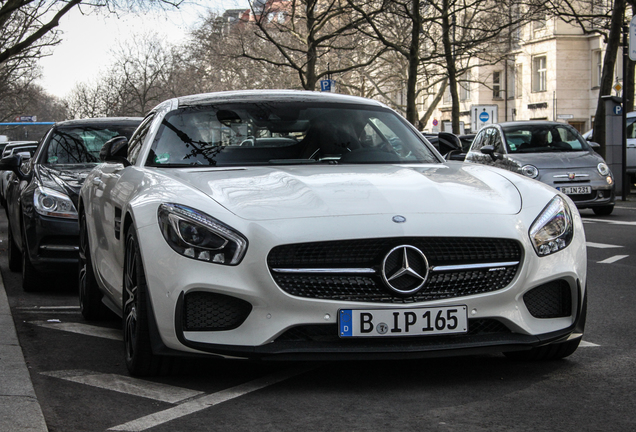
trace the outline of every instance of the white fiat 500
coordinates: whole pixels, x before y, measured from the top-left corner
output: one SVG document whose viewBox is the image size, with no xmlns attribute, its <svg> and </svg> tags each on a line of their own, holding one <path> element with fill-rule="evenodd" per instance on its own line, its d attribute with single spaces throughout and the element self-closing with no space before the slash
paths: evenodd
<svg viewBox="0 0 636 432">
<path fill-rule="evenodd" d="M 151 375 L 167 370 L 175 356 L 192 355 L 290 360 L 299 359 L 355 359 L 410 358 L 496 352 L 515 358 L 558 359 L 574 353 L 582 337 L 586 314 L 586 246 L 581 219 L 570 198 L 550 187 L 512 172 L 486 166 L 446 162 L 408 122 L 386 106 L 371 100 L 340 95 L 290 91 L 243 91 L 189 96 L 166 101 L 151 111 L 131 138 L 117 137 L 103 145 L 100 164 L 91 172 L 82 187 L 78 204 L 80 231 L 80 304 L 85 319 L 101 319 L 108 308 L 123 317 L 126 365 L 132 375 Z"/>
</svg>

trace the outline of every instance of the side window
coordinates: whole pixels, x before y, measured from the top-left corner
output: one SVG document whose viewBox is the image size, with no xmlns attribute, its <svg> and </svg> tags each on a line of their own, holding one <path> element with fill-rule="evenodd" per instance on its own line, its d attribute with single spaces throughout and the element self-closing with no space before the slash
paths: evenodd
<svg viewBox="0 0 636 432">
<path fill-rule="evenodd" d="M 475 138 L 471 146 L 470 151 L 479 151 L 484 144 L 483 145 L 485 134 L 486 134 L 486 130 L 482 130 Z"/>
<path fill-rule="evenodd" d="M 495 152 L 502 154 L 506 153 L 505 152 L 501 138 L 500 134 L 499 134 L 498 130 L 494 129 L 491 129 L 492 135 L 491 145 L 495 148 Z"/>
<path fill-rule="evenodd" d="M 154 117 L 154 113 L 145 118 L 141 124 L 130 139 L 128 147 L 128 158 L 129 162 L 134 165 L 140 152 L 145 139 L 149 131 L 152 120 Z"/>
</svg>

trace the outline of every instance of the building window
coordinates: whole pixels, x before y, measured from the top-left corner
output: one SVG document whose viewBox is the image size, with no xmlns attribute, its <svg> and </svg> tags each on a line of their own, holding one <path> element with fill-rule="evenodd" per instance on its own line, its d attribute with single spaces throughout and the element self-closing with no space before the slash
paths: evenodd
<svg viewBox="0 0 636 432">
<path fill-rule="evenodd" d="M 533 92 L 542 92 L 547 91 L 547 60 L 546 56 L 538 56 L 533 58 L 532 63 L 532 69 L 533 67 L 532 76 L 532 88 Z"/>
<path fill-rule="evenodd" d="M 502 99 L 502 95 L 501 82 L 502 73 L 499 71 L 494 71 L 493 74 L 493 99 Z"/>
<path fill-rule="evenodd" d="M 515 65 L 515 95 L 518 99 L 522 97 L 523 95 L 523 64 L 520 63 Z"/>
<path fill-rule="evenodd" d="M 592 52 L 592 88 L 600 87 L 602 75 L 602 62 L 603 64 L 602 55 L 602 50 L 596 50 Z"/>
<path fill-rule="evenodd" d="M 470 71 L 467 71 L 459 77 L 460 95 L 460 100 L 463 101 L 470 100 L 471 95 L 470 90 L 471 83 L 470 82 L 471 76 Z"/>
<path fill-rule="evenodd" d="M 448 85 L 446 85 L 443 96 L 443 104 L 445 104 L 446 105 L 451 103 L 451 97 L 450 86 Z"/>
<path fill-rule="evenodd" d="M 546 25 L 546 20 L 547 19 L 543 18 L 542 19 L 536 20 L 532 22 L 532 26 L 534 38 L 536 38 L 541 37 L 545 35 Z"/>
<path fill-rule="evenodd" d="M 515 69 L 514 65 L 508 65 L 507 68 L 508 72 L 507 75 L 507 79 L 505 91 L 506 93 L 505 95 L 507 99 L 515 99 L 515 94 L 516 86 L 515 84 L 516 80 L 515 73 Z"/>
</svg>

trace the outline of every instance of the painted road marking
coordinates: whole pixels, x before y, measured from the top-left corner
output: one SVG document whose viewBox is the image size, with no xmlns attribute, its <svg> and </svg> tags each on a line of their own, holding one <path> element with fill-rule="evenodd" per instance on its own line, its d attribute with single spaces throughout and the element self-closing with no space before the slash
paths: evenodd
<svg viewBox="0 0 636 432">
<path fill-rule="evenodd" d="M 614 263 L 616 262 L 629 256 L 630 255 L 616 255 L 599 262 L 597 263 L 608 264 Z"/>
<path fill-rule="evenodd" d="M 117 392 L 174 404 L 203 394 L 203 392 L 142 380 L 130 377 L 113 374 L 105 374 L 97 373 L 85 370 L 66 370 L 62 371 L 44 372 L 40 374 L 48 376 Z"/>
<path fill-rule="evenodd" d="M 586 246 L 588 247 L 604 249 L 611 248 L 621 248 L 624 246 L 617 245 L 613 245 L 605 244 L 590 242 L 586 242 Z"/>
<path fill-rule="evenodd" d="M 119 329 L 113 329 L 78 323 L 67 322 L 69 323 L 58 322 L 58 320 L 52 320 L 50 321 L 29 321 L 28 323 L 42 327 L 52 329 L 65 331 L 85 335 L 99 337 L 107 339 L 121 341 L 123 340 L 122 331 Z"/>
<path fill-rule="evenodd" d="M 590 223 L 594 223 L 598 222 L 610 224 L 619 225 L 636 226 L 636 221 L 618 221 L 602 219 L 594 219 L 582 218 L 582 221 L 585 222 Z"/>
<path fill-rule="evenodd" d="M 247 394 L 278 383 L 311 370 L 314 367 L 308 367 L 304 367 L 275 373 L 219 392 L 212 394 L 203 396 L 187 401 L 172 408 L 149 415 L 109 429 L 113 431 L 143 431 L 165 423 L 200 411 Z"/>
<path fill-rule="evenodd" d="M 581 341 L 579 345 L 579 347 L 600 347 L 600 345 L 589 342 L 583 341 Z"/>
</svg>

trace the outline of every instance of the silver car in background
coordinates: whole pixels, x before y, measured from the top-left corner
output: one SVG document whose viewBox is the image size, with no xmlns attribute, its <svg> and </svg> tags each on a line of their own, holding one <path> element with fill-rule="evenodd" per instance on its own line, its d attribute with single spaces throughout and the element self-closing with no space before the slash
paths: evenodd
<svg viewBox="0 0 636 432">
<path fill-rule="evenodd" d="M 507 122 L 486 127 L 478 132 L 466 157 L 465 162 L 485 164 L 507 169 L 548 184 L 570 197 L 579 209 L 591 208 L 598 215 L 609 215 L 613 212 L 615 197 L 615 188 L 614 179 L 610 169 L 601 156 L 595 153 L 587 141 L 571 126 L 563 123 L 544 121 L 528 121 L 526 122 Z"/>
</svg>

